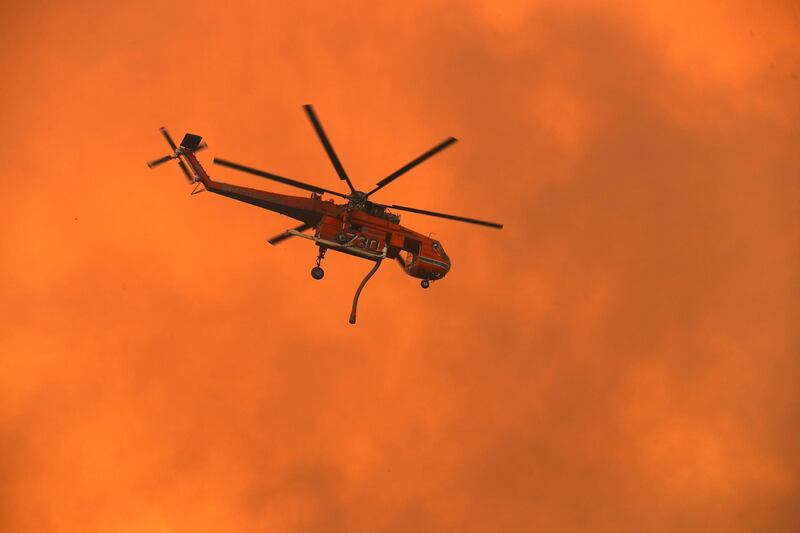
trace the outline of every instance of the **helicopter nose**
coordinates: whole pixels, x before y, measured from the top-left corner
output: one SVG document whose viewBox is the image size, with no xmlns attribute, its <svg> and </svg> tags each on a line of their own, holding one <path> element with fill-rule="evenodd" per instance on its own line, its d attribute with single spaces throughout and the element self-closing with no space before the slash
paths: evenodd
<svg viewBox="0 0 800 533">
<path fill-rule="evenodd" d="M 449 258 L 436 257 L 438 258 L 425 258 L 420 262 L 422 267 L 420 274 L 424 277 L 432 279 L 442 279 L 449 271 L 451 267 Z"/>
</svg>

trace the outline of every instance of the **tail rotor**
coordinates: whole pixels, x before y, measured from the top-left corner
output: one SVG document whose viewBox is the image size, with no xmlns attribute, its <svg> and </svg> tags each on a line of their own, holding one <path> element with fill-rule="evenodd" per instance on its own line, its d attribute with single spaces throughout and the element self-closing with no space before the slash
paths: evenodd
<svg viewBox="0 0 800 533">
<path fill-rule="evenodd" d="M 154 168 L 173 159 L 177 159 L 180 167 L 188 182 L 193 184 L 195 180 L 181 156 L 188 152 L 194 153 L 207 148 L 207 143 L 203 142 L 201 137 L 187 132 L 179 148 L 174 141 L 164 126 L 159 130 L 164 137 L 171 149 L 173 153 L 151 161 L 147 163 L 149 168 Z"/>
</svg>

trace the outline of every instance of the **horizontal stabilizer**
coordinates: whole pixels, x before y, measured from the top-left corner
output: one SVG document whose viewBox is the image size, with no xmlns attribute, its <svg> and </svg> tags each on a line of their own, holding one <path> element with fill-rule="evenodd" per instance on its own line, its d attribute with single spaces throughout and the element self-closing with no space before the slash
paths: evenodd
<svg viewBox="0 0 800 533">
<path fill-rule="evenodd" d="M 193 152 L 197 150 L 203 137 L 189 133 L 186 133 L 181 143 L 181 147 L 185 148 Z"/>
</svg>

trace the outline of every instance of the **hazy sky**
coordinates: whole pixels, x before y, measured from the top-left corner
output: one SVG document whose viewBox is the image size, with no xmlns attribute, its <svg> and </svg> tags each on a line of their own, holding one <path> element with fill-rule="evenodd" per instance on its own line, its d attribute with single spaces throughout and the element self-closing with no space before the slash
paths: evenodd
<svg viewBox="0 0 800 533">
<path fill-rule="evenodd" d="M 0 8 L 0 177 L 0 530 L 11 532 L 352 532 L 461 531 L 614 532 L 795 532 L 800 530 L 800 208 L 800 5 L 795 1 L 763 2 L 300 2 L 195 2 L 4 3 Z M 452 273 L 426 291 L 387 261 L 363 292 L 357 326 L 346 323 L 353 292 L 371 264 L 329 252 L 324 281 L 310 279 L 317 248 L 299 238 L 271 248 L 265 240 L 297 222 L 208 192 L 194 197 L 174 163 L 149 171 L 144 162 L 167 153 L 158 126 L 202 134 L 211 147 L 199 157 L 214 178 L 299 195 L 304 193 L 210 164 L 214 155 L 341 191 L 342 187 L 300 108 L 313 103 L 349 175 L 364 190 L 451 134 L 461 141 L 375 195 L 381 201 L 505 222 L 502 232 L 408 213 L 402 223 L 442 241 L 453 261 Z"/>
</svg>

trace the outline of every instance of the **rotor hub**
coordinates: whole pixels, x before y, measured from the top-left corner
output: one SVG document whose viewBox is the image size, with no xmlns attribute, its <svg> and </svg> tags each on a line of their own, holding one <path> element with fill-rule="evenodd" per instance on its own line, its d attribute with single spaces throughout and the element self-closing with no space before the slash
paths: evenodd
<svg viewBox="0 0 800 533">
<path fill-rule="evenodd" d="M 363 209 L 366 207 L 367 199 L 367 194 L 361 191 L 354 191 L 348 196 L 349 204 L 349 208 Z"/>
</svg>

